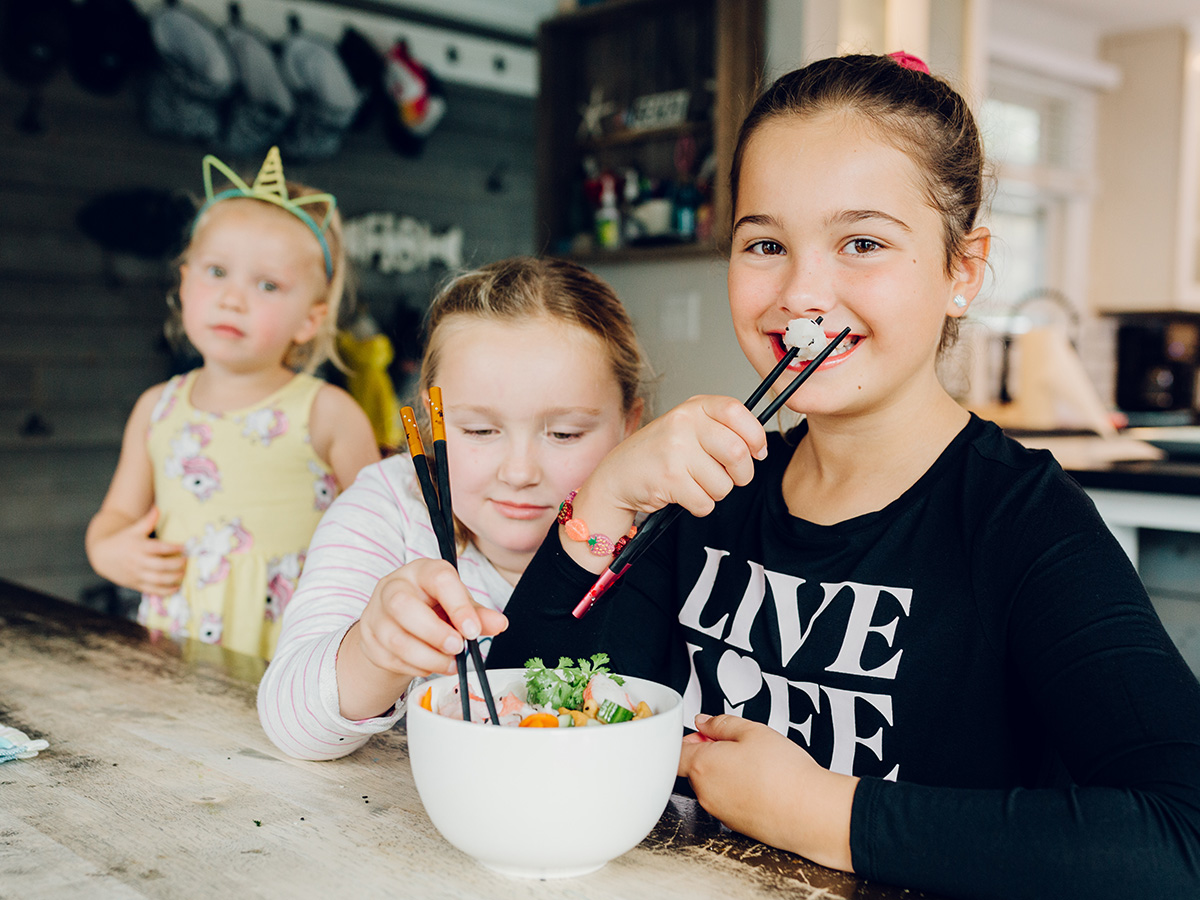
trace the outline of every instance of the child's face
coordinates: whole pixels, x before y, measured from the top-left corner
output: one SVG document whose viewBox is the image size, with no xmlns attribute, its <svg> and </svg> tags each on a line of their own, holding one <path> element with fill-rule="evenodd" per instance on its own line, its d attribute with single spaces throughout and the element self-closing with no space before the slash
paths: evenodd
<svg viewBox="0 0 1200 900">
<path fill-rule="evenodd" d="M 442 323 L 437 336 L 442 353 L 434 381 L 442 390 L 454 513 L 474 534 L 479 549 L 503 572 L 520 574 L 544 538 L 568 492 L 579 487 L 603 456 L 636 427 L 641 406 L 627 414 L 623 411 L 620 390 L 604 348 L 597 339 L 579 327 L 547 319 L 501 324 L 463 315 Z"/>
<path fill-rule="evenodd" d="M 181 270 L 180 298 L 186 335 L 209 365 L 243 373 L 280 365 L 290 346 L 312 340 L 327 308 L 321 298 L 326 286 L 321 246 L 306 226 L 292 215 L 261 201 L 236 199 L 219 202 L 208 211 L 190 243 Z"/>
<path fill-rule="evenodd" d="M 957 292 L 973 298 L 983 267 L 968 263 L 947 274 L 942 217 L 929 205 L 915 163 L 856 118 L 833 114 L 804 119 L 780 117 L 763 125 L 746 146 L 740 180 L 728 280 L 734 328 L 742 349 L 762 376 L 785 354 L 782 337 L 789 319 L 819 317 L 829 338 L 850 326 L 849 349 L 829 358 L 787 405 L 809 414 L 863 412 L 898 402 L 922 404 L 939 388 L 934 368 L 945 316 L 964 314 L 952 301 Z M 970 249 L 986 253 L 986 231 Z M 781 377 L 780 388 L 793 378 L 794 372 Z"/>
</svg>

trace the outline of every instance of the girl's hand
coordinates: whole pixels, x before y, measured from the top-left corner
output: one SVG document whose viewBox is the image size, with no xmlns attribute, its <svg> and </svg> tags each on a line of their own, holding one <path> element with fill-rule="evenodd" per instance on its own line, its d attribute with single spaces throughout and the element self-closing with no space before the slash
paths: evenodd
<svg viewBox="0 0 1200 900">
<path fill-rule="evenodd" d="M 464 640 L 497 634 L 508 626 L 502 613 L 477 605 L 452 565 L 442 560 L 424 559 L 407 564 L 379 581 L 359 621 L 349 628 L 338 653 L 337 668 L 341 714 L 352 721 L 378 716 L 395 702 L 415 676 L 456 671 L 454 656 L 464 648 Z"/>
<path fill-rule="evenodd" d="M 765 458 L 767 447 L 765 429 L 744 405 L 731 397 L 697 396 L 663 415 L 626 438 L 603 459 L 579 490 L 573 505 L 574 517 L 585 522 L 589 532 L 610 535 L 613 540 L 629 531 L 637 512 L 653 512 L 674 502 L 698 517 L 706 515 L 736 486 L 748 484 L 754 473 L 754 459 Z M 582 567 L 598 573 L 608 560 L 591 554 L 586 543 L 563 538 L 564 550 Z"/>
<path fill-rule="evenodd" d="M 95 539 L 89 548 L 89 555 L 97 572 L 117 584 L 148 594 L 167 596 L 177 591 L 182 583 L 186 562 L 182 546 L 152 537 L 159 515 L 158 507 L 152 507 L 144 515 L 128 524 L 116 525 L 114 520 L 111 532 L 102 538 Z"/>
<path fill-rule="evenodd" d="M 763 842 L 796 853 L 828 867 L 853 872 L 850 849 L 850 815 L 857 778 L 835 774 L 819 766 L 802 748 L 768 726 L 729 715 L 713 717 L 696 716 L 697 733 L 684 736 L 678 775 L 688 778 L 702 807 L 731 828 Z"/>
<path fill-rule="evenodd" d="M 765 429 L 742 403 L 731 397 L 697 396 L 674 408 L 627 438 L 603 460 L 586 483 L 592 504 L 607 502 L 630 512 L 651 512 L 674 502 L 698 517 L 706 515 L 736 486 L 748 484 L 754 473 L 754 460 L 765 458 L 767 446 Z"/>
</svg>

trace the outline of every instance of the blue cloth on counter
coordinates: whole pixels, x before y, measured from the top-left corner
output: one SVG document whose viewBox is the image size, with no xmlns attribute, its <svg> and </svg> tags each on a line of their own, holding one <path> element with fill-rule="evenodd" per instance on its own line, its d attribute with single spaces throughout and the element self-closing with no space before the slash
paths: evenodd
<svg viewBox="0 0 1200 900">
<path fill-rule="evenodd" d="M 11 727 L 0 725 L 0 764 L 16 759 L 25 759 L 35 757 L 40 750 L 48 749 L 48 741 L 40 739 L 34 740 L 29 738 L 25 733 Z"/>
</svg>

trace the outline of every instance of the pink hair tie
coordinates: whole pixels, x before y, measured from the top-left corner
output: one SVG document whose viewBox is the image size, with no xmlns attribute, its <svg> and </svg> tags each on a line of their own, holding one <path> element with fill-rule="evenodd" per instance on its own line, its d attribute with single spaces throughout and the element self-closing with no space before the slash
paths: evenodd
<svg viewBox="0 0 1200 900">
<path fill-rule="evenodd" d="M 889 58 L 893 59 L 897 64 L 904 68 L 918 71 L 927 74 L 931 74 L 929 69 L 925 62 L 918 57 L 903 51 L 898 51 L 888 54 Z"/>
</svg>

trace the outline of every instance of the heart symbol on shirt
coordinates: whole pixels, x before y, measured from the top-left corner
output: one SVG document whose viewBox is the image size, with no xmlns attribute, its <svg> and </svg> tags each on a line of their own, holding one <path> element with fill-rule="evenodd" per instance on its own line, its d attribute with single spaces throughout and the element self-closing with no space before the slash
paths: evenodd
<svg viewBox="0 0 1200 900">
<path fill-rule="evenodd" d="M 726 650 L 719 660 L 716 671 L 718 683 L 730 703 L 735 707 L 754 697 L 760 692 L 762 685 L 761 668 L 754 658 L 741 656 L 733 650 Z"/>
</svg>

